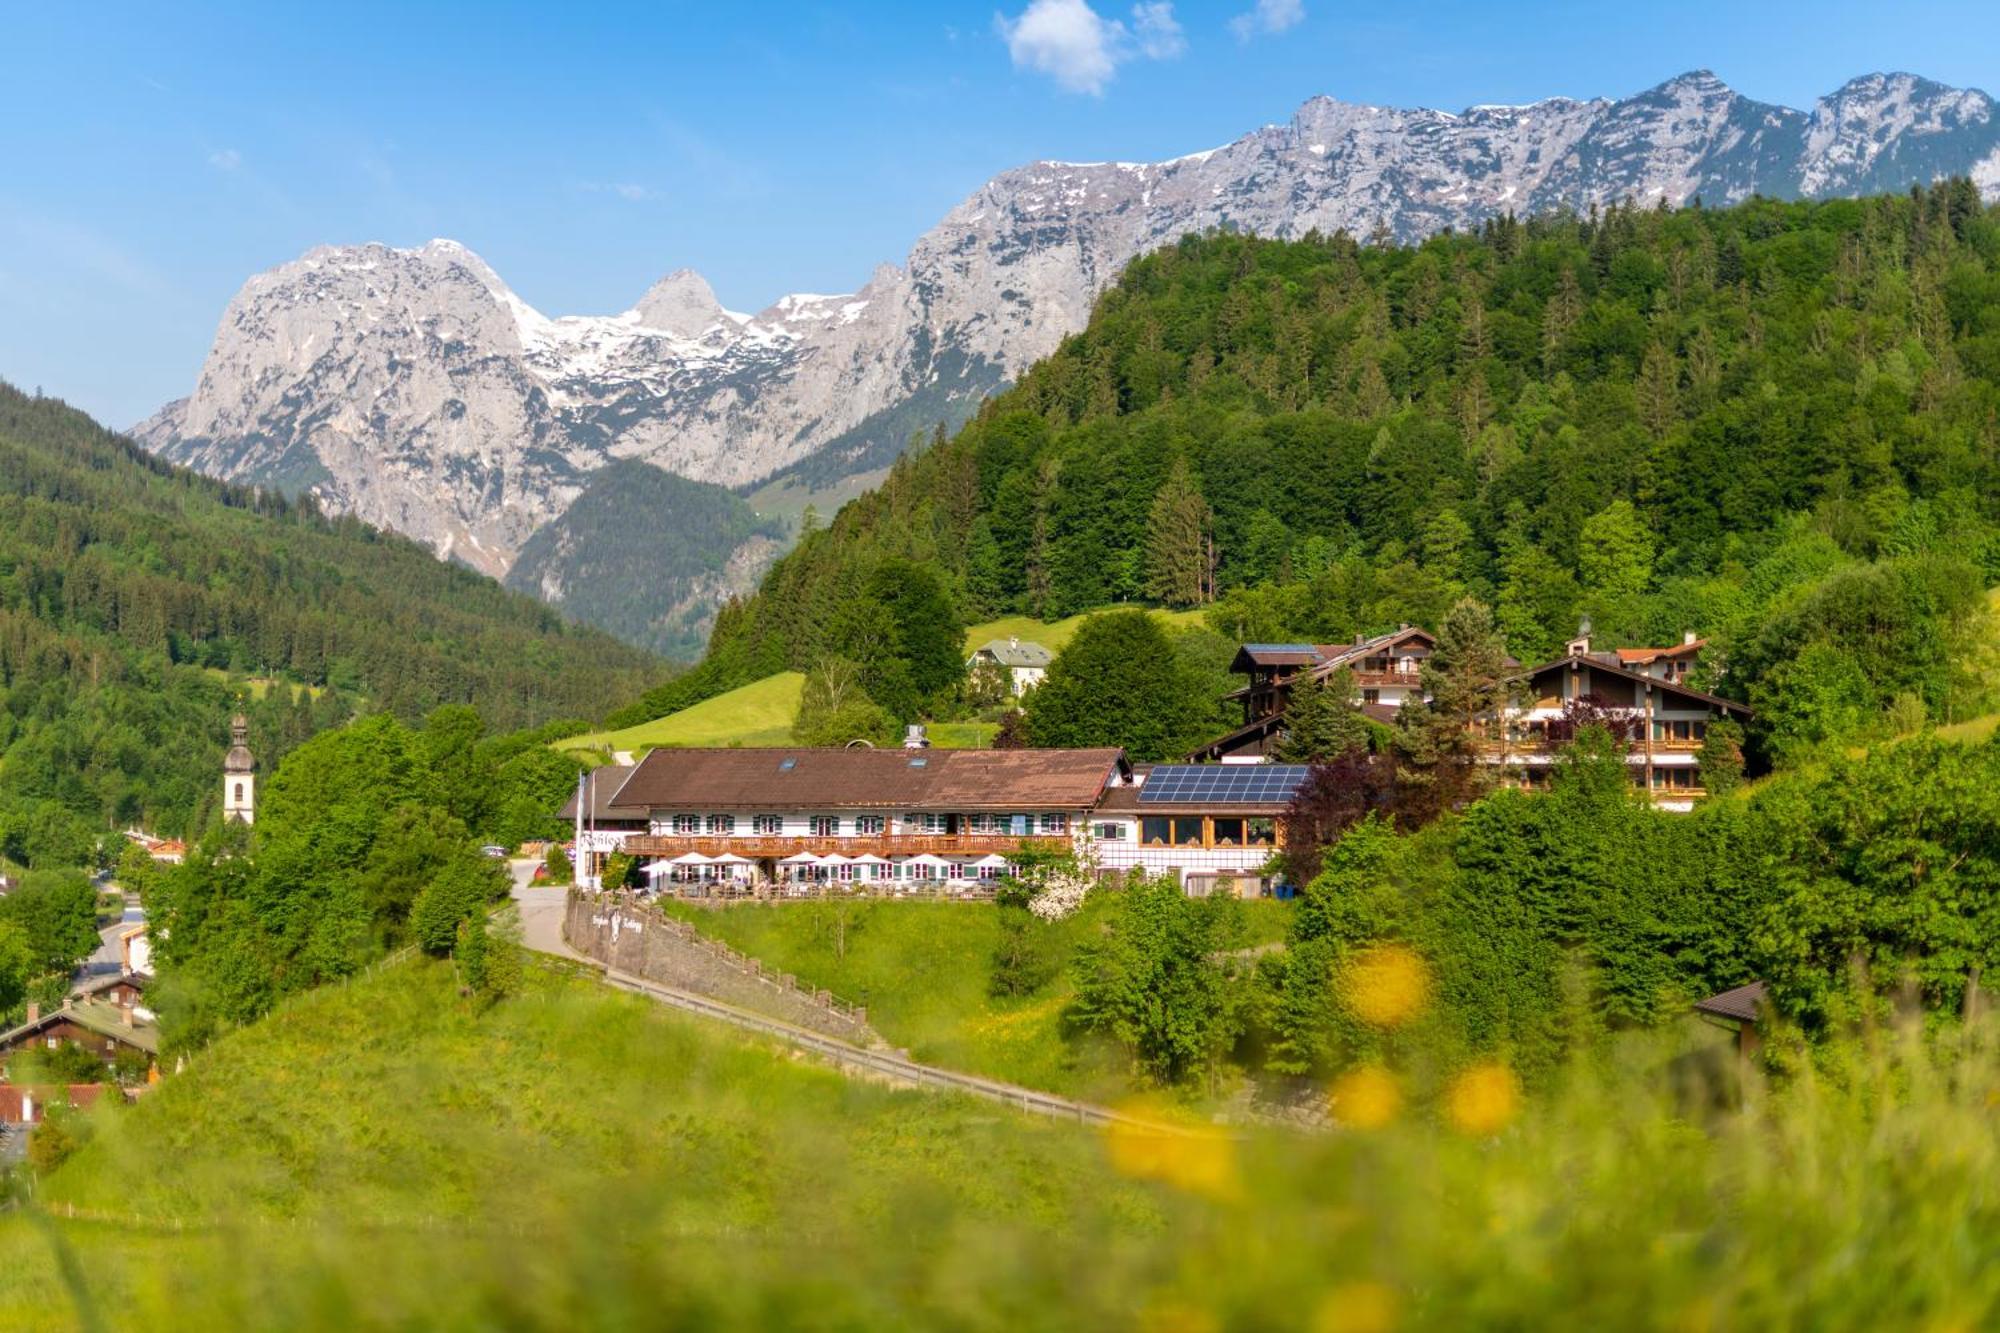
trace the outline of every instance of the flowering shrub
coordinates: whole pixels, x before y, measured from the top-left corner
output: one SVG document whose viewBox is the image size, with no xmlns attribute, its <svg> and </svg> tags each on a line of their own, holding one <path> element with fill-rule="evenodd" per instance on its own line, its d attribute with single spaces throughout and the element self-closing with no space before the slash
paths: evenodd
<svg viewBox="0 0 2000 1333">
<path fill-rule="evenodd" d="M 1059 921 L 1073 914 L 1083 903 L 1091 887 L 1091 880 L 1078 868 L 1051 868 L 1045 872 L 1027 906 L 1029 911 L 1039 919 L 1048 922 Z"/>
</svg>

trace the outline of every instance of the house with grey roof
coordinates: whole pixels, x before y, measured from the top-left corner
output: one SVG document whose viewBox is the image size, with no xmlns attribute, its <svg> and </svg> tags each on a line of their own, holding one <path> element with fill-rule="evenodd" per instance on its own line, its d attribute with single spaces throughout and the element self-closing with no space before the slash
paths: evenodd
<svg viewBox="0 0 2000 1333">
<path fill-rule="evenodd" d="M 1006 639 L 994 639 L 977 649 L 968 660 L 967 669 L 973 671 L 998 669 L 1007 672 L 1009 694 L 1020 697 L 1043 681 L 1054 654 L 1043 645 L 1030 641 L 1022 641 L 1017 636 Z"/>
</svg>

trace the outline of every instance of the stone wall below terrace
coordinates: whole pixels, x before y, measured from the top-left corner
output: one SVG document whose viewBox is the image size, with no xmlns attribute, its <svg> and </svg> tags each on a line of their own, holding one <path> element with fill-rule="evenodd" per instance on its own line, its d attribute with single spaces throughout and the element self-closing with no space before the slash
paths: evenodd
<svg viewBox="0 0 2000 1333">
<path fill-rule="evenodd" d="M 570 891 L 563 935 L 573 949 L 620 972 L 704 997 L 861 1046 L 885 1045 L 867 1024 L 866 1009 L 840 1001 L 829 992 L 800 987 L 793 975 L 778 973 L 656 908 L 625 895 Z"/>
</svg>

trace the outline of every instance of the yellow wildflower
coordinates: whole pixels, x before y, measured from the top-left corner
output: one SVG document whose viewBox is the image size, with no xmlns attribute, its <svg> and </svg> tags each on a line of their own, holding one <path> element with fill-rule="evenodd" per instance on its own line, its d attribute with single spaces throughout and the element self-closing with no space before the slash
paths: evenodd
<svg viewBox="0 0 2000 1333">
<path fill-rule="evenodd" d="M 1399 1302 L 1394 1291 L 1377 1282 L 1361 1281 L 1342 1284 L 1329 1291 L 1318 1305 L 1313 1322 L 1314 1333 L 1390 1333 L 1398 1323 Z"/>
<path fill-rule="evenodd" d="M 1372 946 L 1357 953 L 1343 969 L 1342 990 L 1347 1006 L 1360 1020 L 1378 1027 L 1398 1026 L 1416 1016 L 1428 1000 L 1431 982 L 1425 962 L 1406 946 L 1392 942 Z"/>
<path fill-rule="evenodd" d="M 1350 1070 L 1335 1080 L 1330 1090 L 1329 1105 L 1331 1113 L 1338 1123 L 1348 1128 L 1371 1129 L 1382 1127 L 1394 1119 L 1401 1109 L 1402 1098 L 1400 1089 L 1393 1075 L 1380 1066 L 1370 1065 Z"/>
<path fill-rule="evenodd" d="M 1455 1127 L 1469 1134 L 1484 1135 L 1496 1133 L 1511 1121 L 1518 1108 L 1520 1093 L 1518 1081 L 1510 1068 L 1498 1062 L 1489 1062 L 1474 1066 L 1461 1073 L 1448 1090 L 1446 1101 L 1447 1116 Z"/>
</svg>

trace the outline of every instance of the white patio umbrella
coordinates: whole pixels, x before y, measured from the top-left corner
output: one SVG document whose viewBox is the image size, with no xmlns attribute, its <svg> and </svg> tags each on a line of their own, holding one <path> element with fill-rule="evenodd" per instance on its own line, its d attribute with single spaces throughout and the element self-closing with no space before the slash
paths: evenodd
<svg viewBox="0 0 2000 1333">
<path fill-rule="evenodd" d="M 781 859 L 777 864 L 786 865 L 816 865 L 822 863 L 822 858 L 814 854 L 806 852 L 798 852 Z"/>
<path fill-rule="evenodd" d="M 734 853 L 723 853 L 707 859 L 711 864 L 720 865 L 749 865 L 755 863 L 750 859 Z"/>
<path fill-rule="evenodd" d="M 995 854 L 987 854 L 968 864 L 970 868 L 995 868 L 1004 869 L 1010 864 L 1006 857 Z"/>
<path fill-rule="evenodd" d="M 908 858 L 906 863 L 913 865 L 929 865 L 937 867 L 948 867 L 952 862 L 947 858 L 929 853 L 923 853 Z"/>
<path fill-rule="evenodd" d="M 713 859 L 701 853 L 689 851 L 676 856 L 661 864 L 668 864 L 690 866 L 710 864 Z"/>
</svg>

